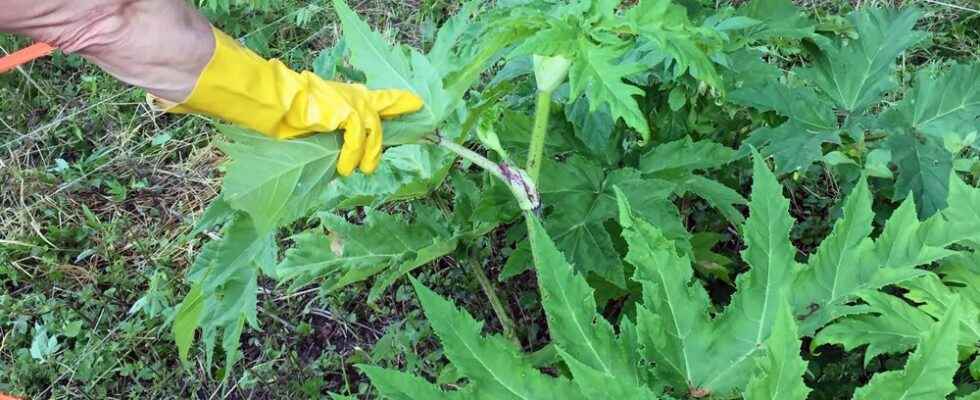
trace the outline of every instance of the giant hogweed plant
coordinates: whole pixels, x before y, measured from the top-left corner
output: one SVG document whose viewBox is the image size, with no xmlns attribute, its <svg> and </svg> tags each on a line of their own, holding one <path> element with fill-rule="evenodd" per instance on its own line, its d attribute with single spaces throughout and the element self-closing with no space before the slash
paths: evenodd
<svg viewBox="0 0 980 400">
<path fill-rule="evenodd" d="M 595 241 L 602 223 L 613 218 L 611 188 L 615 183 L 640 202 L 651 204 L 645 210 L 681 229 L 678 215 L 667 200 L 676 186 L 631 167 L 606 172 L 583 156 L 572 156 L 580 176 L 534 178 L 518 166 L 526 163 L 545 174 L 566 168 L 548 164 L 556 151 L 571 155 L 576 149 L 557 137 L 548 138 L 551 96 L 561 89 L 586 106 L 575 117 L 603 105 L 609 119 L 587 122 L 613 125 L 622 118 L 631 126 L 648 127 L 635 96 L 642 90 L 624 80 L 627 75 L 660 66 L 678 80 L 688 70 L 710 82 L 718 81 L 705 52 L 715 38 L 689 21 L 682 8 L 663 1 L 643 1 L 623 15 L 614 2 L 596 3 L 523 2 L 515 5 L 500 4 L 489 10 L 479 1 L 468 2 L 441 27 L 427 52 L 390 43 L 373 31 L 342 0 L 334 2 L 344 33 L 342 44 L 318 58 L 316 70 L 327 77 L 347 69 L 336 62 L 344 57 L 370 87 L 409 89 L 423 98 L 427 107 L 414 115 L 385 123 L 387 149 L 380 169 L 372 177 L 333 178 L 340 140 L 336 135 L 320 135 L 292 141 L 275 141 L 237 128 L 221 127 L 226 140 L 220 147 L 230 158 L 221 195 L 197 224 L 200 230 L 220 226 L 221 239 L 206 244 L 187 276 L 194 285 L 175 316 L 173 329 L 182 358 L 186 358 L 199 328 L 209 361 L 220 335 L 228 364 L 236 360 L 238 341 L 246 323 L 257 328 L 256 306 L 257 279 L 260 273 L 296 287 L 318 280 L 332 290 L 371 278 L 375 281 L 369 299 L 374 302 L 387 287 L 415 268 L 464 248 L 459 245 L 515 219 L 521 210 L 542 211 L 542 201 L 561 196 L 580 202 L 575 208 L 589 207 L 588 226 L 578 227 L 549 208 L 545 212 L 553 230 L 566 232 L 565 248 L 581 248 L 580 256 L 596 259 L 595 251 L 610 252 L 608 234 Z M 422 198 L 449 180 L 456 195 L 452 217 L 421 204 L 410 218 L 378 212 L 377 205 Z M 511 83 L 535 71 L 542 82 L 552 81 L 551 87 L 540 86 L 535 118 L 505 106 L 504 98 L 516 90 Z M 572 31 L 579 45 L 566 54 L 534 50 L 533 42 L 546 43 L 540 32 L 549 25 Z M 678 177 L 693 175 L 693 170 L 717 167 L 730 160 L 734 152 L 712 142 L 687 142 L 679 144 L 719 154 L 708 162 L 678 167 Z M 321 225 L 292 237 L 294 245 L 280 258 L 276 235 L 279 229 L 314 215 Z M 621 286 L 626 285 L 618 257 L 607 253 L 609 262 L 589 268 L 604 278 Z M 502 63 L 496 83 L 474 94 L 468 103 L 464 97 L 488 69 Z M 474 129 L 482 142 L 502 155 L 493 161 L 464 146 Z M 364 223 L 353 225 L 331 211 L 368 206 Z M 707 178 L 697 182 L 737 203 L 743 201 L 738 194 Z M 452 171 L 457 158 L 486 172 L 476 179 Z M 641 56 L 655 58 L 649 62 L 613 63 L 635 47 Z M 645 17 L 662 15 L 662 26 L 641 26 Z M 538 68 L 522 67 L 531 53 L 537 56 Z M 673 44 L 661 50 L 650 41 L 667 39 Z M 574 196 L 563 196 L 562 186 L 580 192 Z M 621 36 L 621 42 L 612 47 L 608 41 Z M 640 130 L 640 137 L 649 137 L 649 130 Z"/>
<path fill-rule="evenodd" d="M 388 42 L 339 0 L 333 2 L 343 26 L 343 41 L 316 59 L 315 70 L 326 78 L 364 79 L 369 86 L 411 89 L 426 100 L 426 109 L 408 118 L 386 123 L 388 150 L 376 175 L 333 179 L 340 139 L 334 134 L 280 142 L 231 127 L 220 128 L 226 139 L 221 148 L 230 158 L 221 195 L 202 218 L 195 232 L 217 228 L 221 238 L 205 244 L 187 276 L 193 285 L 174 319 L 173 330 L 182 358 L 186 359 L 199 330 L 208 365 L 220 338 L 228 367 L 237 361 L 239 341 L 246 324 L 257 329 L 258 276 L 264 275 L 295 289 L 315 282 L 332 291 L 370 279 L 369 301 L 375 301 L 404 276 L 441 257 L 454 256 L 480 281 L 507 339 L 481 337 L 478 323 L 416 283 L 420 299 L 451 360 L 471 384 L 452 394 L 401 373 L 363 366 L 381 392 L 396 399 L 453 396 L 488 398 L 595 397 L 594 388 L 624 388 L 624 395 L 760 396 L 807 392 L 799 383 L 799 337 L 816 335 L 813 344 L 834 343 L 850 348 L 868 345 L 867 357 L 916 349 L 905 374 L 883 374 L 875 387 L 890 389 L 925 375 L 945 377 L 949 369 L 948 330 L 958 331 L 954 352 L 964 361 L 976 351 L 975 255 L 978 193 L 946 169 L 945 198 L 924 209 L 917 194 L 902 202 L 880 235 L 872 239 L 871 190 L 860 177 L 831 236 L 803 263 L 786 237 L 792 224 L 778 183 L 757 156 L 753 197 L 747 222 L 739 207 L 749 203 L 738 192 L 704 175 L 748 154 L 701 137 L 659 143 L 649 117 L 669 110 L 714 110 L 727 93 L 742 104 L 750 92 L 789 88 L 749 45 L 764 44 L 773 38 L 813 41 L 825 50 L 849 46 L 814 34 L 814 26 L 789 2 L 761 0 L 711 15 L 688 16 L 684 8 L 662 1 L 642 1 L 630 7 L 616 1 L 467 3 L 441 27 L 426 52 Z M 552 338 L 569 373 L 552 376 L 530 366 L 514 343 L 516 329 L 474 254 L 476 240 L 504 227 L 510 244 L 516 247 L 500 279 L 512 277 L 535 265 Z M 702 199 L 742 233 L 748 246 L 742 259 L 751 268 L 734 282 L 738 290 L 727 307 L 711 304 L 690 270 L 727 277 L 716 253 L 701 251 L 672 200 L 693 195 Z M 796 155 L 813 156 L 811 135 L 828 134 L 763 127 L 749 139 L 774 159 L 777 173 L 788 173 L 786 143 L 807 142 Z M 639 310 L 614 327 L 599 315 L 587 282 L 603 287 L 599 300 L 626 295 L 637 285 L 643 288 Z M 967 86 L 960 106 L 949 106 L 934 95 L 907 101 L 909 109 L 943 108 L 941 118 L 969 139 L 969 113 L 977 111 Z M 855 162 L 839 151 L 828 154 L 821 160 L 862 177 L 884 178 L 888 157 L 873 151 Z M 910 11 L 868 10 L 851 15 L 856 24 L 877 24 L 871 32 L 891 30 Z M 800 103 L 786 96 L 754 101 L 750 106 L 783 114 Z M 848 128 L 847 133 L 885 129 L 883 121 L 901 121 L 897 112 Z M 290 247 L 280 253 L 280 228 L 308 227 L 289 238 Z M 364 208 L 359 223 L 349 222 L 343 210 Z M 395 202 L 412 212 L 391 214 L 379 207 Z M 672 88 L 665 99 L 642 97 L 659 87 Z M 433 195 L 450 198 L 442 207 L 418 200 Z M 903 181 L 900 164 L 896 194 L 916 190 Z M 882 327 L 880 336 L 859 334 L 866 326 Z M 569 310 L 556 309 L 555 296 L 564 296 Z M 878 69 L 891 74 L 894 56 Z M 924 136 L 911 127 L 903 132 L 918 140 Z M 934 273 L 916 267 L 940 263 Z"/>
<path fill-rule="evenodd" d="M 922 223 L 916 219 L 914 200 L 910 198 L 887 220 L 883 232 L 872 239 L 871 193 L 863 178 L 845 202 L 844 215 L 835 225 L 831 234 L 808 259 L 799 262 L 789 236 L 793 221 L 781 186 L 760 155 L 755 156 L 749 217 L 742 228 L 747 242 L 742 257 L 751 269 L 737 279 L 737 290 L 728 306 L 714 304 L 692 272 L 691 261 L 663 231 L 634 212 L 624 192 L 617 190 L 618 216 L 628 248 L 624 261 L 635 267 L 632 278 L 643 290 L 634 318 L 624 317 L 615 325 L 597 311 L 594 291 L 562 254 L 534 215 L 527 216 L 538 282 L 551 338 L 568 373 L 546 374 L 509 341 L 497 335 L 483 336 L 483 324 L 418 282 L 413 280 L 421 304 L 449 359 L 465 379 L 454 383 L 450 391 L 407 373 L 365 365 L 360 366 L 382 395 L 395 399 L 633 399 L 686 398 L 805 399 L 810 391 L 803 379 L 807 364 L 800 355 L 801 338 L 820 330 L 816 343 L 869 344 L 868 360 L 881 353 L 898 353 L 914 349 L 903 369 L 879 373 L 854 393 L 854 399 L 943 399 L 956 389 L 952 379 L 960 366 L 957 359 L 968 359 L 977 352 L 978 326 L 975 286 L 949 287 L 941 279 L 957 280 L 969 274 L 951 272 L 951 268 L 964 268 L 957 257 L 975 257 L 948 249 L 953 243 L 976 243 L 980 191 L 954 179 L 949 207 Z M 939 259 L 952 260 L 937 272 L 916 268 Z M 883 287 L 901 287 L 908 291 L 901 295 L 889 294 Z M 908 299 L 922 303 L 921 307 L 910 306 Z"/>
</svg>

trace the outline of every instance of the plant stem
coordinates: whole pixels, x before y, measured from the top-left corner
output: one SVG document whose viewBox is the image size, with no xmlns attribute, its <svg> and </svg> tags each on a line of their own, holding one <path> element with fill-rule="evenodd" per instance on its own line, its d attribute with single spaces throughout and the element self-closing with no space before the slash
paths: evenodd
<svg viewBox="0 0 980 400">
<path fill-rule="evenodd" d="M 489 300 L 492 308 L 497 317 L 502 327 L 504 336 L 515 343 L 520 347 L 521 344 L 516 333 L 516 326 L 497 294 L 495 288 L 483 269 L 481 264 L 472 257 L 468 257 L 463 262 L 470 271 L 477 279 L 483 291 Z"/>
<path fill-rule="evenodd" d="M 540 201 L 536 187 L 532 181 L 525 172 L 504 162 L 498 164 L 475 152 L 461 145 L 440 136 L 430 136 L 425 139 L 444 148 L 473 163 L 507 184 L 513 194 L 517 200 L 522 210 L 527 211 L 537 210 L 540 205 Z"/>
<path fill-rule="evenodd" d="M 537 102 L 534 122 L 530 144 L 526 169 L 532 181 L 538 183 L 539 174 L 544 152 L 544 147 L 547 133 L 550 114 L 552 91 L 539 91 L 537 98 Z"/>
</svg>

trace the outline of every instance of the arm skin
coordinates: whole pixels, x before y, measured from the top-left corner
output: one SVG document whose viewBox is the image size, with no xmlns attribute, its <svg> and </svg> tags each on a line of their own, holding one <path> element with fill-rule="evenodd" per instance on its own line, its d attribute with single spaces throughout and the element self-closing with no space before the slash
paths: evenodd
<svg viewBox="0 0 980 400">
<path fill-rule="evenodd" d="M 123 82 L 143 88 L 155 96 L 175 102 L 181 102 L 191 94 L 198 78 L 214 53 L 215 43 L 210 25 L 206 18 L 183 0 L 0 0 L 0 31 L 23 35 L 59 48 L 66 53 L 77 53 Z"/>
</svg>

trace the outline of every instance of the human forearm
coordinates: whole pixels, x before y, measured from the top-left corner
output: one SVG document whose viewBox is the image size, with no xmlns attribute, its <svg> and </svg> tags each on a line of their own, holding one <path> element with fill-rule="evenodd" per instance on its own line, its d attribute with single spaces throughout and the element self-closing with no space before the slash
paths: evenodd
<svg viewBox="0 0 980 400">
<path fill-rule="evenodd" d="M 190 94 L 200 74 L 213 54 L 214 38 L 208 21 L 196 10 L 181 0 L 94 0 L 90 1 L 68 0 L 4 0 L 0 17 L 0 31 L 21 34 L 53 45 L 68 53 L 76 53 L 91 61 L 122 81 L 145 89 L 156 96 L 173 101 L 182 101 Z"/>
<path fill-rule="evenodd" d="M 312 133 L 344 130 L 344 143 L 337 165 L 338 174 L 349 175 L 357 168 L 366 173 L 375 171 L 380 161 L 383 141 L 382 118 L 391 118 L 417 111 L 423 107 L 422 99 L 402 90 L 369 90 L 365 85 L 325 81 L 310 71 L 296 72 L 278 60 L 266 60 L 211 26 L 204 17 L 182 0 L 8 0 L 0 5 L 0 31 L 19 33 L 81 55 L 95 63 L 122 81 L 141 87 L 165 101 L 154 104 L 171 113 L 189 113 L 209 115 L 282 140 Z"/>
</svg>

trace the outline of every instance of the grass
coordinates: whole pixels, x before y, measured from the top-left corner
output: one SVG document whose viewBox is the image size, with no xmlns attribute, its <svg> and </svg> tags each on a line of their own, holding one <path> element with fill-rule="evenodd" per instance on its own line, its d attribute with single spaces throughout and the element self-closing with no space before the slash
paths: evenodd
<svg viewBox="0 0 980 400">
<path fill-rule="evenodd" d="M 263 282 L 259 300 L 262 332 L 247 331 L 243 339 L 244 361 L 234 371 L 206 371 L 201 357 L 185 369 L 179 364 L 168 326 L 176 304 L 187 290 L 183 276 L 202 241 L 189 235 L 193 223 L 219 189 L 222 157 L 213 144 L 211 124 L 199 118 L 156 115 L 145 106 L 141 92 L 126 88 L 76 57 L 56 56 L 0 77 L 0 292 L 0 391 L 36 398 L 203 398 L 318 398 L 328 390 L 370 397 L 370 388 L 352 365 L 364 362 L 396 366 L 434 377 L 450 375 L 408 285 L 397 286 L 379 304 L 367 305 L 363 285 L 327 296 L 315 286 L 290 295 L 270 282 Z M 262 13 L 239 10 L 212 20 L 267 56 L 280 57 L 292 66 L 309 67 L 317 51 L 333 44 L 338 30 L 326 3 L 288 0 L 272 11 Z M 946 58 L 974 60 L 980 57 L 980 14 L 970 0 L 911 1 L 931 13 L 922 28 L 938 34 L 932 45 L 908 55 L 923 60 Z M 456 1 L 429 0 L 400 3 L 369 0 L 356 3 L 359 12 L 403 42 L 420 43 Z M 487 321 L 495 320 L 475 281 L 465 277 L 465 269 L 447 259 L 422 273 L 421 279 Z M 517 279 L 501 287 L 523 337 L 546 335 L 532 330 L 542 324 L 532 281 Z M 857 4 L 894 4 L 880 1 L 836 2 L 800 2 L 826 22 L 833 22 L 829 15 L 850 9 Z M 0 52 L 25 44 L 22 39 L 0 35 Z M 799 192 L 826 194 L 829 188 L 806 188 L 804 183 Z"/>
</svg>

